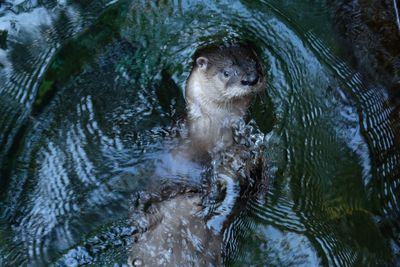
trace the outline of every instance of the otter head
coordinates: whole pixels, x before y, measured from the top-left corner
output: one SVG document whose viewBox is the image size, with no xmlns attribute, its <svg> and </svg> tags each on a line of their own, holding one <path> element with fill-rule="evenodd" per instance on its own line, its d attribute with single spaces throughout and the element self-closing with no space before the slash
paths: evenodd
<svg viewBox="0 0 400 267">
<path fill-rule="evenodd" d="M 195 55 L 194 65 L 186 86 L 186 97 L 189 105 L 195 105 L 204 110 L 217 108 L 220 110 L 225 108 L 234 109 L 236 108 L 242 110 L 247 109 L 247 106 L 252 96 L 263 88 L 265 84 L 263 69 L 259 60 L 254 50 L 247 46 L 231 45 L 233 46 L 223 46 L 215 48 L 207 48 L 197 51 Z"/>
</svg>

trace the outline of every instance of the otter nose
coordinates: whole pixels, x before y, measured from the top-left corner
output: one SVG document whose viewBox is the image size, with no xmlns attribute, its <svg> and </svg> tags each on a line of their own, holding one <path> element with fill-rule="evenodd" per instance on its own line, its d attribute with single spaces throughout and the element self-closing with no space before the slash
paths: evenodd
<svg viewBox="0 0 400 267">
<path fill-rule="evenodd" d="M 252 86 L 256 84 L 257 84 L 258 80 L 259 80 L 259 76 L 256 74 L 249 74 L 251 75 L 246 75 L 241 81 L 242 85 L 247 85 Z"/>
</svg>

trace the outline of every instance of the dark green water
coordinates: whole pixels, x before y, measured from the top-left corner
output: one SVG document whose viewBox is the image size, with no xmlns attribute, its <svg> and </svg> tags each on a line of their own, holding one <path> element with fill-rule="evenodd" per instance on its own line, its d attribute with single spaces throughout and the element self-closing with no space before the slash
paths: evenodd
<svg viewBox="0 0 400 267">
<path fill-rule="evenodd" d="M 332 6 L 324 1 L 272 1 L 157 1 L 85 1 L 12 1 L 0 4 L 0 41 L 0 266 L 42 266 L 113 265 L 126 263 L 133 230 L 128 221 L 134 193 L 148 188 L 149 180 L 165 148 L 165 141 L 175 120 L 184 114 L 183 88 L 191 67 L 191 57 L 197 47 L 211 43 L 244 39 L 253 41 L 261 50 L 268 82 L 265 92 L 254 103 L 252 114 L 261 130 L 266 134 L 267 158 L 271 165 L 269 190 L 266 203 L 251 202 L 230 229 L 232 237 L 227 263 L 236 266 L 392 266 L 398 264 L 400 239 L 399 210 L 400 193 L 398 135 L 390 117 L 394 108 L 388 104 L 388 95 L 378 82 L 364 81 L 362 72 L 346 55 L 333 30 L 334 13 Z"/>
</svg>

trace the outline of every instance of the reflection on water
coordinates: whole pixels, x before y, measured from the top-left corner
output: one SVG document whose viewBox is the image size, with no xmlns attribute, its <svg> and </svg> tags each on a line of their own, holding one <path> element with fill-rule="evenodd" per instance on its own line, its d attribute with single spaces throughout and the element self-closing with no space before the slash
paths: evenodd
<svg viewBox="0 0 400 267">
<path fill-rule="evenodd" d="M 268 89 L 255 103 L 252 113 L 259 127 L 266 132 L 267 159 L 270 163 L 271 180 L 266 202 L 251 200 L 227 231 L 227 265 L 316 266 L 321 265 L 343 266 L 354 265 L 392 265 L 398 257 L 399 232 L 397 222 L 399 180 L 395 171 L 400 159 L 396 151 L 397 131 L 388 120 L 393 109 L 386 101 L 388 97 L 385 90 L 376 90 L 376 83 L 366 83 L 364 71 L 342 57 L 343 52 L 335 41 L 330 22 L 331 7 L 322 2 L 271 1 L 202 2 L 192 1 L 163 2 L 95 1 L 51 1 L 45 4 L 34 1 L 8 1 L 0 4 L 0 30 L 6 30 L 7 34 L 0 34 L 0 156 L 1 163 L 0 190 L 0 245 L 1 265 L 75 265 L 125 263 L 135 229 L 129 221 L 129 210 L 136 192 L 150 188 L 152 174 L 168 172 L 159 167 L 169 161 L 164 149 L 173 146 L 176 135 L 175 122 L 184 112 L 181 90 L 190 69 L 191 56 L 197 47 L 212 42 L 229 41 L 237 38 L 250 39 L 260 48 L 267 69 Z"/>
<path fill-rule="evenodd" d="M 358 99 L 362 110 L 362 123 L 365 130 L 364 136 L 371 150 L 371 162 L 373 167 L 374 179 L 370 184 L 369 191 L 371 198 L 377 199 L 375 209 L 380 211 L 381 216 L 377 221 L 382 233 L 392 239 L 392 248 L 396 253 L 397 264 L 400 264 L 400 252 L 398 244 L 400 240 L 399 230 L 400 226 L 399 184 L 398 179 L 400 172 L 400 166 L 399 162 L 400 156 L 399 148 L 400 132 L 399 94 L 400 90 L 400 50 L 398 44 L 400 40 L 400 35 L 398 29 L 398 1 L 372 1 L 368 3 L 361 1 L 353 1 L 348 3 L 336 3 L 332 5 L 336 15 L 335 26 L 342 33 L 340 40 L 347 45 L 346 53 L 351 56 L 352 62 L 363 76 L 359 92 L 353 96 Z"/>
</svg>

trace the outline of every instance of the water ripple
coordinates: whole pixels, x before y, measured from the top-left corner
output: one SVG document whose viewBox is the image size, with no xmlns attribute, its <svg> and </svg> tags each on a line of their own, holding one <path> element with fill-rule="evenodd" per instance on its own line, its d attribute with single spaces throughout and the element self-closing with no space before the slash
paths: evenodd
<svg viewBox="0 0 400 267">
<path fill-rule="evenodd" d="M 16 14 L 1 13 L 0 25 L 6 25 L 9 30 L 6 50 L 0 49 L 0 102 L 0 126 L 1 156 L 8 151 L 23 121 L 27 125 L 13 152 L 4 199 L 1 203 L 3 217 L 12 230 L 0 228 L 5 244 L 0 247 L 1 253 L 7 256 L 6 264 L 49 264 L 59 258 L 58 265 L 126 263 L 123 250 L 134 230 L 113 236 L 113 224 L 127 216 L 132 192 L 150 188 L 151 180 L 158 176 L 169 176 L 169 165 L 178 163 L 169 161 L 163 146 L 174 146 L 174 130 L 166 129 L 183 110 L 178 108 L 180 94 L 189 73 L 192 53 L 199 46 L 214 42 L 227 42 L 241 38 L 253 40 L 258 45 L 265 64 L 268 81 L 266 96 L 272 104 L 266 108 L 264 101 L 253 109 L 273 109 L 269 136 L 267 157 L 271 164 L 270 190 L 264 199 L 253 199 L 225 232 L 227 261 L 240 265 L 313 266 L 319 265 L 340 266 L 388 264 L 391 258 L 388 241 L 377 222 L 382 214 L 390 217 L 399 206 L 397 194 L 400 185 L 397 178 L 400 156 L 394 149 L 398 132 L 389 122 L 394 110 L 387 103 L 388 97 L 381 85 L 365 84 L 364 76 L 352 68 L 350 63 L 336 55 L 336 44 L 331 44 L 330 28 L 326 25 L 329 9 L 321 3 L 278 1 L 263 1 L 209 2 L 181 1 L 172 3 L 140 1 L 126 3 L 111 1 L 97 1 L 73 4 L 60 1 L 42 6 L 31 1 L 19 1 L 22 5 L 10 4 Z M 118 22 L 118 27 L 102 24 L 90 34 L 115 32 L 103 45 L 95 38 L 79 37 L 77 43 L 96 47 L 88 52 L 78 47 L 67 51 L 69 56 L 83 59 L 75 71 L 66 72 L 69 66 L 62 65 L 58 55 L 68 40 L 86 29 L 107 6 L 114 3 L 119 7 L 104 13 Z M 31 117 L 31 109 L 41 86 L 49 86 L 45 82 L 55 84 L 54 99 L 43 105 L 43 110 Z M 71 75 L 61 82 L 43 79 L 51 66 Z M 171 175 L 187 179 L 185 172 Z M 351 14 L 361 24 L 360 13 Z M 14 29 L 9 23 L 11 18 L 17 21 Z M 123 228 L 130 223 L 123 221 Z M 356 34 L 362 34 L 355 26 Z M 384 203 L 379 207 L 376 200 Z M 35 19 L 28 23 L 32 15 Z"/>
</svg>

